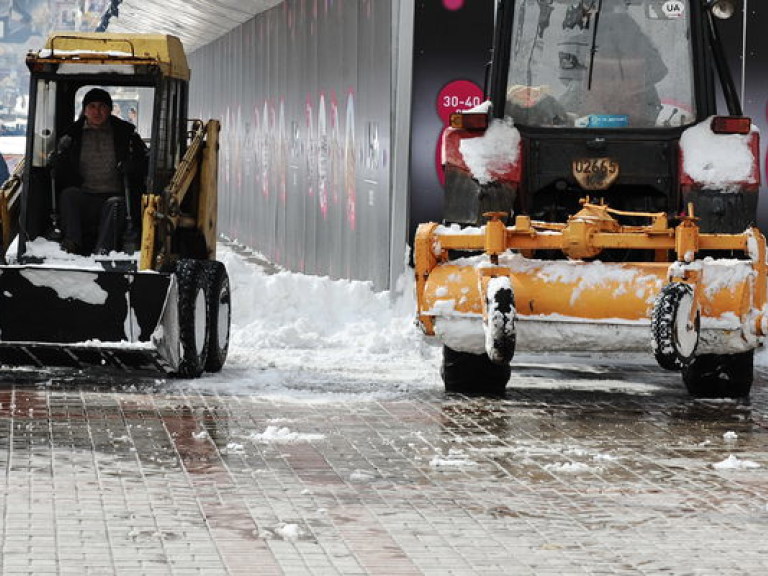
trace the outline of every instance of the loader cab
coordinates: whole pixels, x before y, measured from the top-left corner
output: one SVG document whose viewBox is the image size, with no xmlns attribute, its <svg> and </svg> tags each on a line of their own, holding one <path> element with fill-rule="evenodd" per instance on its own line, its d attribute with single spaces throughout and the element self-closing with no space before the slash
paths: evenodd
<svg viewBox="0 0 768 576">
<path fill-rule="evenodd" d="M 137 44 L 123 40 L 110 43 L 110 35 L 81 34 L 76 37 L 54 35 L 49 39 L 45 49 L 28 55 L 27 64 L 30 70 L 30 101 L 25 176 L 20 222 L 19 255 L 24 253 L 26 243 L 49 233 L 58 198 L 61 192 L 51 168 L 61 135 L 82 114 L 82 98 L 90 88 L 101 88 L 110 93 L 113 103 L 113 113 L 134 124 L 149 150 L 146 191 L 162 190 L 170 181 L 187 145 L 186 128 L 189 71 L 184 58 L 181 70 L 175 69 L 157 56 L 168 37 L 157 36 L 157 41 Z"/>
</svg>

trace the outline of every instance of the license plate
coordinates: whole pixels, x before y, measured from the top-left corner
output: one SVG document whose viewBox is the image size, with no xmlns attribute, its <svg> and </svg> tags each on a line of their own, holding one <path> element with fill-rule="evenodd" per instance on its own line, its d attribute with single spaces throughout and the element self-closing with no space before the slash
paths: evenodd
<svg viewBox="0 0 768 576">
<path fill-rule="evenodd" d="M 606 190 L 617 180 L 620 171 L 618 162 L 611 158 L 603 157 L 601 158 L 583 158 L 574 160 L 572 164 L 572 172 L 574 177 L 582 188 L 586 190 Z"/>
</svg>

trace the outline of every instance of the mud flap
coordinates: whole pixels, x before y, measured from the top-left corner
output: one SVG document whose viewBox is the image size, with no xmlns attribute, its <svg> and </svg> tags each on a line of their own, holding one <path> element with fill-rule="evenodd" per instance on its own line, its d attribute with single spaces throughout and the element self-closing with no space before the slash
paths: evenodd
<svg viewBox="0 0 768 576">
<path fill-rule="evenodd" d="M 510 218 L 513 212 L 516 190 L 507 184 L 497 182 L 481 185 L 463 171 L 448 166 L 446 170 L 445 201 L 443 210 L 444 218 L 446 222 L 478 226 L 484 225 L 487 219 L 482 216 L 487 212 L 501 211 L 507 213 Z"/>
<path fill-rule="evenodd" d="M 756 223 L 757 213 L 758 193 L 754 191 L 741 191 L 725 192 L 720 190 L 696 189 L 683 192 L 683 203 L 693 203 L 695 216 L 699 219 L 698 223 L 701 233 L 739 234 Z"/>
<path fill-rule="evenodd" d="M 179 366 L 177 292 L 173 275 L 153 273 L 57 268 L 36 266 L 0 266 L 0 362 L 4 364 L 50 366 L 112 365 L 127 369 L 151 369 L 172 372 Z"/>
</svg>

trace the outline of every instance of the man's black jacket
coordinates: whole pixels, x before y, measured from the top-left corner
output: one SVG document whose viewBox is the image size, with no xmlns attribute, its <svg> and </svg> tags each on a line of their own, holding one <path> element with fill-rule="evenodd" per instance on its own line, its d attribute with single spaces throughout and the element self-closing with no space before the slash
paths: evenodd
<svg viewBox="0 0 768 576">
<path fill-rule="evenodd" d="M 111 115 L 107 121 L 111 123 L 115 146 L 115 155 L 119 172 L 127 177 L 132 201 L 132 208 L 139 205 L 141 196 L 146 190 L 146 181 L 148 161 L 148 153 L 146 145 L 136 131 L 134 125 L 115 116 Z M 54 165 L 57 187 L 60 191 L 69 186 L 82 186 L 82 177 L 79 169 L 83 130 L 86 118 L 81 117 L 61 135 Z M 122 195 L 123 190 L 117 191 Z"/>
</svg>

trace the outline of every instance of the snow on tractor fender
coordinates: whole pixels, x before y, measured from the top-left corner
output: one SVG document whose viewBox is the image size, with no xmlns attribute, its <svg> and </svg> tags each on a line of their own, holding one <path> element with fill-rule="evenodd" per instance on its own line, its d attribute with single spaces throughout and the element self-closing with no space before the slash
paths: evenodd
<svg viewBox="0 0 768 576">
<path fill-rule="evenodd" d="M 700 354 L 740 354 L 758 347 L 768 330 L 766 310 L 766 240 L 756 228 L 733 235 L 700 233 L 691 213 L 677 227 L 668 227 L 665 213 L 622 213 L 584 201 L 584 209 L 564 224 L 533 222 L 526 216 L 518 216 L 514 226 L 506 227 L 495 213 L 483 228 L 446 227 L 433 223 L 420 225 L 415 242 L 418 318 L 425 335 L 437 337 L 451 351 L 487 355 L 492 362 L 494 345 L 504 347 L 487 318 L 493 278 L 505 278 L 513 306 L 506 335 L 514 335 L 516 349 L 538 351 L 652 351 L 663 368 L 682 369 Z M 676 254 L 675 261 L 609 263 L 593 259 L 605 248 L 656 250 L 656 254 Z M 645 216 L 653 220 L 649 226 L 621 226 L 613 215 Z M 533 258 L 537 250 L 561 250 L 570 259 L 546 260 Z M 727 250 L 729 258 L 694 258 L 699 251 L 714 253 Z M 734 252 L 743 253 L 744 259 L 729 257 Z M 463 250 L 468 256 L 454 257 Z"/>
</svg>

